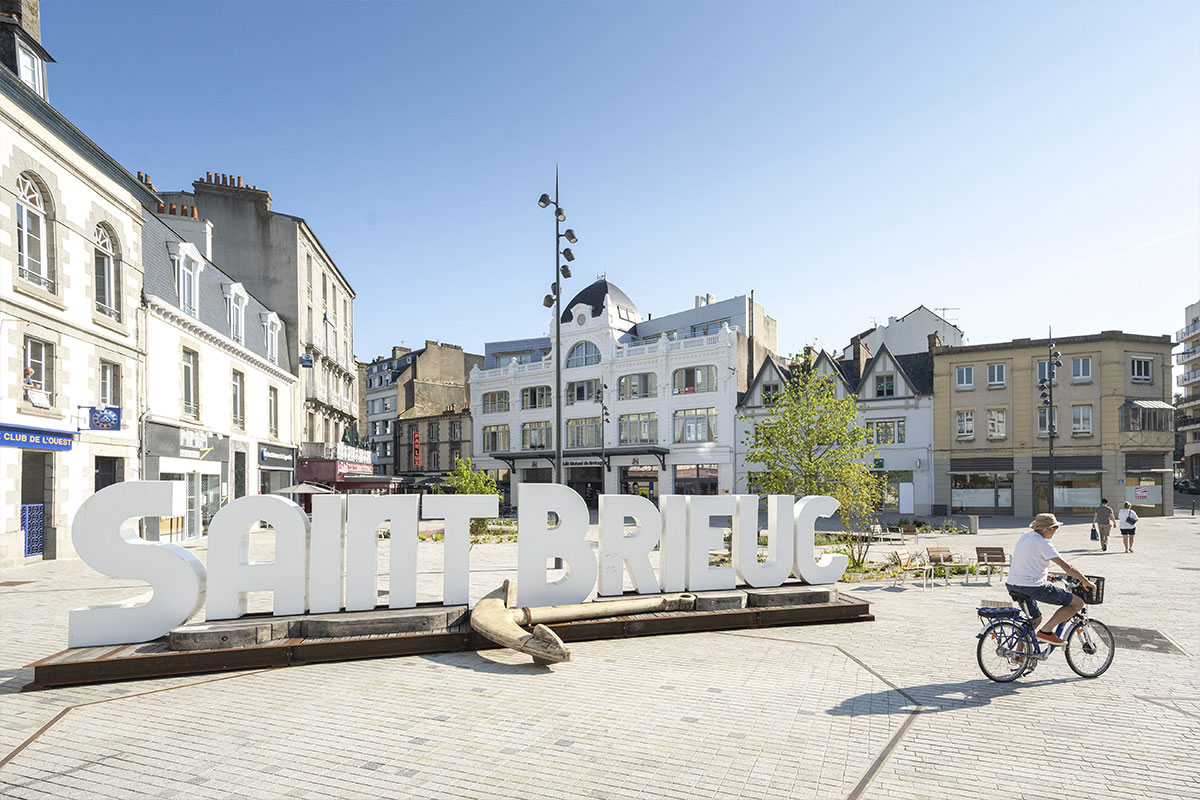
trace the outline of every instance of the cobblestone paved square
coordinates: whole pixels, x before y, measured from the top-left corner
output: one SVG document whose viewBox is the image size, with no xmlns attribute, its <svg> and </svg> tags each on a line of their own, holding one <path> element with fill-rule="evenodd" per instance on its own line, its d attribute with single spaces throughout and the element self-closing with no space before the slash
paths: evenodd
<svg viewBox="0 0 1200 800">
<path fill-rule="evenodd" d="M 574 661 L 548 669 L 507 651 L 444 654 L 140 681 L 22 693 L 33 672 L 22 665 L 64 648 L 68 609 L 142 595 L 145 587 L 100 576 L 78 561 L 49 561 L 0 572 L 0 581 L 31 581 L 0 590 L 0 796 L 7 798 L 242 797 L 585 798 L 1040 798 L 1053 794 L 1100 798 L 1200 798 L 1200 613 L 1200 518 L 1181 515 L 1139 523 L 1137 553 L 1097 552 L 1084 525 L 1068 525 L 1054 542 L 1083 572 L 1107 577 L 1106 599 L 1093 615 L 1117 627 L 1156 630 L 1178 649 L 1120 647 L 1113 667 L 1096 681 L 1077 678 L 1058 654 L 1015 684 L 995 685 L 982 676 L 975 661 L 976 605 L 1006 598 L 1002 585 L 977 579 L 922 589 L 919 581 L 846 584 L 841 588 L 873 603 L 876 622 L 664 636 L 573 644 Z M 472 552 L 472 602 L 515 572 L 515 544 L 476 546 Z M 920 537 L 919 547 L 940 543 L 969 555 L 977 545 L 1012 546 L 1021 531 L 1017 522 L 973 536 Z M 421 544 L 420 599 L 435 599 L 440 588 L 440 543 Z M 254 548 L 270 554 L 265 536 Z"/>
</svg>

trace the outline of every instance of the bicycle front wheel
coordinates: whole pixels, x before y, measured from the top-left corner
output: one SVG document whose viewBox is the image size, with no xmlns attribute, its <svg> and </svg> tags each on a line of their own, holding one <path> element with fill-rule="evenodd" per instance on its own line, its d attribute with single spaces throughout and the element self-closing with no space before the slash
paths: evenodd
<svg viewBox="0 0 1200 800">
<path fill-rule="evenodd" d="M 1104 673 L 1112 663 L 1115 652 L 1115 640 L 1109 628 L 1104 624 L 1095 620 L 1088 620 L 1075 625 L 1067 635 L 1065 650 L 1066 659 L 1071 669 L 1079 675 L 1086 678 L 1094 678 Z"/>
<path fill-rule="evenodd" d="M 986 677 L 997 682 L 1010 682 L 1021 676 L 1028 667 L 1028 659 L 1019 653 L 1032 649 L 1032 645 L 1024 639 L 1021 627 L 1009 620 L 998 620 L 989 625 L 980 636 L 977 649 L 977 659 L 980 667 Z"/>
</svg>

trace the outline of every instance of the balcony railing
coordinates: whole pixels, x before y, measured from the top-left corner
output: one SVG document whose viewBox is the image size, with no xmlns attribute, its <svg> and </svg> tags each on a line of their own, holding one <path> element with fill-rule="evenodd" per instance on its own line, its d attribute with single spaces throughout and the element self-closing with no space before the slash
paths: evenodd
<svg viewBox="0 0 1200 800">
<path fill-rule="evenodd" d="M 121 318 L 121 312 L 117 309 L 97 301 L 95 304 L 95 308 L 97 312 L 114 320 L 115 321 L 120 322 Z"/>
<path fill-rule="evenodd" d="M 1182 410 L 1198 406 L 1200 406 L 1200 393 L 1192 396 L 1186 396 L 1180 399 L 1176 406 L 1177 409 Z"/>
<path fill-rule="evenodd" d="M 301 447 L 301 458 L 336 460 L 363 463 L 372 463 L 372 454 L 369 449 L 355 447 L 342 443 L 302 442 Z"/>
<path fill-rule="evenodd" d="M 1176 365 L 1182 365 L 1195 359 L 1200 358 L 1200 348 L 1193 348 L 1175 355 L 1175 361 Z"/>
<path fill-rule="evenodd" d="M 1197 320 L 1186 327 L 1180 330 L 1176 334 L 1176 343 L 1181 343 L 1186 339 L 1200 332 L 1200 320 Z"/>
<path fill-rule="evenodd" d="M 1179 386 L 1186 386 L 1198 381 L 1200 381 L 1200 369 L 1194 369 L 1180 376 L 1176 379 L 1176 384 Z"/>
<path fill-rule="evenodd" d="M 45 290 L 53 293 L 55 289 L 54 281 L 40 274 L 31 271 L 23 267 L 19 267 L 18 274 L 21 279 L 39 286 Z"/>
<path fill-rule="evenodd" d="M 1182 416 L 1177 419 L 1176 424 L 1176 430 L 1183 430 L 1200 425 L 1200 417 L 1190 416 Z"/>
</svg>

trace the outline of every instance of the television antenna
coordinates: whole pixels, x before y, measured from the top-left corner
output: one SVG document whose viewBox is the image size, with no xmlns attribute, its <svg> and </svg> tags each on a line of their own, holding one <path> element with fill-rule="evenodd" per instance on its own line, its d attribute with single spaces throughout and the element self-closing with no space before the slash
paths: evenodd
<svg viewBox="0 0 1200 800">
<path fill-rule="evenodd" d="M 948 322 L 955 322 L 949 318 L 947 312 L 962 310 L 958 307 L 934 307 L 932 310 Z"/>
</svg>

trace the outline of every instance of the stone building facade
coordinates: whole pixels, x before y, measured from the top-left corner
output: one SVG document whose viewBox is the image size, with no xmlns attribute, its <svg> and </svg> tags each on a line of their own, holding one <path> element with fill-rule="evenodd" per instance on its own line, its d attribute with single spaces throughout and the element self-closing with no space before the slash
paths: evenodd
<svg viewBox="0 0 1200 800">
<path fill-rule="evenodd" d="M 197 208 L 200 218 L 213 222 L 212 261 L 221 265 L 252 294 L 278 314 L 286 331 L 288 364 L 299 379 L 293 424 L 304 457 L 370 464 L 370 452 L 343 444 L 344 435 L 358 421 L 357 368 L 353 353 L 354 290 L 305 219 L 271 210 L 271 193 L 244 182 L 241 177 L 207 172 L 205 177 L 192 183 L 193 192 L 161 192 L 164 203 Z"/>
<path fill-rule="evenodd" d="M 553 481 L 555 390 L 563 393 L 563 481 L 594 506 L 600 493 L 637 493 L 656 501 L 661 494 L 717 494 L 735 491 L 736 412 L 739 395 L 748 388 L 756 367 L 775 351 L 775 322 L 747 295 L 718 302 L 709 296 L 698 297 L 693 309 L 652 319 L 644 318 L 625 293 L 603 278 L 585 288 L 563 307 L 562 330 L 563 387 L 555 388 L 555 354 L 547 338 L 548 356 L 523 363 L 515 357 L 495 368 L 473 371 L 470 380 L 474 465 L 492 471 L 509 502 L 516 503 L 516 484 Z M 543 352 L 540 341 L 526 339 L 484 346 L 487 353 Z M 761 335 L 753 340 L 739 326 L 753 324 Z"/>
<path fill-rule="evenodd" d="M 1038 380 L 1049 375 L 1050 340 L 1020 339 L 1005 343 L 934 348 L 934 513 L 964 513 L 1027 516 L 1049 510 L 1049 441 L 1054 428 L 1055 514 L 1090 516 L 1102 496 L 1118 507 L 1128 500 L 1141 515 L 1172 515 L 1171 456 L 1174 444 L 1170 336 L 1148 336 L 1109 331 L 1093 335 L 1057 338 L 1054 343 L 1060 364 L 1054 375 L 1053 413 L 1042 401 Z"/>
<path fill-rule="evenodd" d="M 0 30 L 0 158 L 0 350 L 0 552 L 0 566 L 73 555 L 69 525 L 80 504 L 96 490 L 119 480 L 139 478 L 138 423 L 147 386 L 142 364 L 147 334 L 139 302 L 142 283 L 141 240 L 144 210 L 158 202 L 149 188 L 125 170 L 47 103 L 46 64 L 50 59 L 41 47 L 36 2 L 6 3 Z"/>
<path fill-rule="evenodd" d="M 1177 377 L 1175 391 L 1180 397 L 1177 406 L 1179 412 L 1178 431 L 1184 435 L 1183 468 L 1185 475 L 1193 480 L 1200 480 L 1200 301 L 1188 306 L 1185 313 L 1185 326 L 1176 333 L 1176 343 L 1184 348 L 1175 357 L 1177 365 L 1182 367 L 1183 373 Z"/>
</svg>

